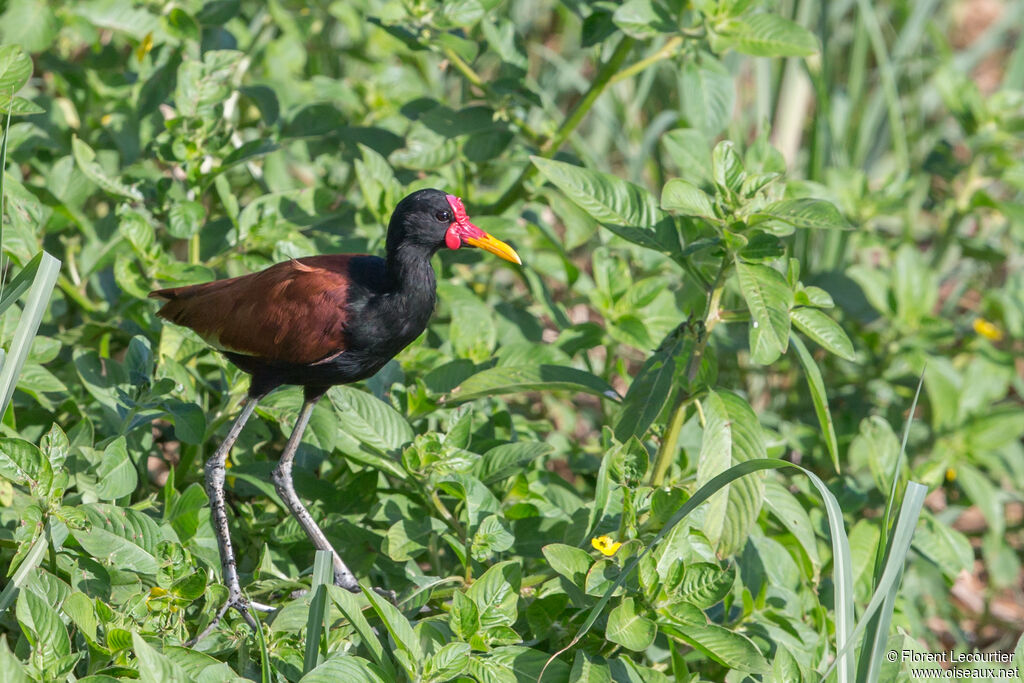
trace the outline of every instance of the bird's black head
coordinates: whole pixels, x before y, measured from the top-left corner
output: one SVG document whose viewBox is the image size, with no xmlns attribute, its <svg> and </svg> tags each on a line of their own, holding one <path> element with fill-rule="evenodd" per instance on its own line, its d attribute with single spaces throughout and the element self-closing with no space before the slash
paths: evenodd
<svg viewBox="0 0 1024 683">
<path fill-rule="evenodd" d="M 460 199 L 436 189 L 424 189 L 411 193 L 401 200 L 394 210 L 389 224 L 387 238 L 387 250 L 389 254 L 410 248 L 431 255 L 444 246 L 457 250 L 464 244 L 482 248 L 510 261 L 521 264 L 521 260 L 511 247 L 481 230 L 471 223 Z"/>
</svg>

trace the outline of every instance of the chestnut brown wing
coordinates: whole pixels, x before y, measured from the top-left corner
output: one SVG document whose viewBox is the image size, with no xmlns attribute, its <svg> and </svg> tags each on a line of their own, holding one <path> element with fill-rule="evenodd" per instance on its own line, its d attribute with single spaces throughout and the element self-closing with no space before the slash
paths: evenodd
<svg viewBox="0 0 1024 683">
<path fill-rule="evenodd" d="M 349 287 L 349 264 L 353 255 L 312 256 L 280 263 L 258 273 L 200 284 L 154 291 L 149 296 L 167 301 L 157 313 L 162 318 L 192 329 L 214 347 L 261 358 L 298 363 L 313 363 L 345 351 L 346 306 Z"/>
</svg>

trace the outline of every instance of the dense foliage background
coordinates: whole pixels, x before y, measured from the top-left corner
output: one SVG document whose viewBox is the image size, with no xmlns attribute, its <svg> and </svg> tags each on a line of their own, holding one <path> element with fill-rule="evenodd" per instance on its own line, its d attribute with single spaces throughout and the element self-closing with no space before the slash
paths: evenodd
<svg viewBox="0 0 1024 683">
<path fill-rule="evenodd" d="M 553 681 L 820 680 L 910 680 L 910 662 L 884 658 L 887 650 L 1012 652 L 1024 627 L 1021 560 L 1024 523 L 1024 262 L 1024 2 L 639 0 L 624 2 L 346 0 L 342 2 L 8 0 L 0 24 L 0 103 L 6 116 L 0 337 L 7 352 L 0 389 L 17 387 L 0 426 L 0 557 L 8 568 L 0 603 L 0 680 L 537 680 Z M 283 259 L 323 252 L 380 252 L 391 207 L 409 190 L 438 186 L 463 197 L 475 222 L 518 248 L 522 269 L 467 249 L 438 256 L 440 306 L 427 333 L 363 386 L 335 388 L 317 407 L 295 471 L 298 490 L 363 583 L 397 591 L 398 604 L 321 585 L 311 546 L 276 496 L 268 477 L 299 409 L 300 392 L 282 389 L 264 400 L 231 455 L 228 485 L 239 564 L 249 596 L 274 608 L 255 635 L 235 613 L 192 649 L 181 645 L 204 628 L 225 598 L 200 467 L 222 438 L 247 387 L 245 377 L 190 332 L 158 321 L 149 289 L 251 272 Z M 747 474 L 691 513 L 684 502 L 732 465 L 772 457 L 800 464 L 819 480 L 790 467 Z M 882 609 L 864 615 L 872 594 Z"/>
</svg>

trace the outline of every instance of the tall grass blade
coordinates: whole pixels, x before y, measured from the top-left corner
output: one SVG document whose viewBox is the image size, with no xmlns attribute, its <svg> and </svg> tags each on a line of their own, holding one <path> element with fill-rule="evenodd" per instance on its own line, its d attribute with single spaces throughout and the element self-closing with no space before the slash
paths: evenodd
<svg viewBox="0 0 1024 683">
<path fill-rule="evenodd" d="M 4 414 L 15 388 L 18 376 L 25 362 L 32 342 L 46 309 L 60 270 L 60 261 L 43 251 L 40 262 L 12 341 L 0 372 L 0 415 Z"/>
<path fill-rule="evenodd" d="M 311 600 L 307 623 L 305 650 L 303 673 L 308 673 L 320 663 L 321 645 L 321 638 L 326 629 L 325 619 L 327 600 L 327 586 L 333 582 L 333 572 L 332 555 L 330 551 L 318 550 L 315 555 L 311 587 Z"/>
</svg>

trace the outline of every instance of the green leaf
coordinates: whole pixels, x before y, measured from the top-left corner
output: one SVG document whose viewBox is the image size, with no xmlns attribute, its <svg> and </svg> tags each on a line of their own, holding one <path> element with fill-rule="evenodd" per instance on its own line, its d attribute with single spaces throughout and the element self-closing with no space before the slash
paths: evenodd
<svg viewBox="0 0 1024 683">
<path fill-rule="evenodd" d="M 0 101 L 0 114 L 23 115 L 31 115 L 43 113 L 47 110 L 27 99 L 19 96 L 9 100 L 5 95 Z M 0 93 L 5 92 L 0 89 Z"/>
<path fill-rule="evenodd" d="M 412 681 L 417 680 L 419 671 L 423 662 L 423 654 L 419 640 L 409 622 L 396 607 L 373 591 L 361 586 L 363 594 L 386 627 L 397 648 L 396 657 Z"/>
<path fill-rule="evenodd" d="M 771 204 L 755 212 L 751 217 L 750 224 L 755 225 L 765 220 L 777 220 L 797 228 L 806 229 L 829 229 L 852 230 L 853 226 L 847 222 L 832 203 L 824 200 L 809 198 L 799 198 L 779 201 Z"/>
<path fill-rule="evenodd" d="M 66 629 L 56 610 L 44 599 L 31 590 L 24 590 L 19 594 L 16 610 L 16 616 L 23 632 L 40 658 L 44 660 L 67 656 L 71 654 L 71 643 Z"/>
<path fill-rule="evenodd" d="M 481 628 L 486 631 L 496 626 L 510 626 L 515 623 L 518 615 L 517 606 L 521 582 L 521 570 L 517 561 L 505 561 L 493 565 L 472 584 L 466 592 L 466 596 L 474 602 L 478 611 Z"/>
<path fill-rule="evenodd" d="M 716 144 L 712 152 L 712 170 L 714 183 L 723 194 L 735 196 L 739 194 L 746 175 L 742 160 L 733 143 L 727 139 Z"/>
<path fill-rule="evenodd" d="M 636 436 L 632 436 L 625 443 L 618 445 L 613 449 L 608 469 L 608 473 L 613 482 L 632 489 L 639 485 L 646 473 L 649 463 L 649 455 L 645 446 Z"/>
<path fill-rule="evenodd" d="M 898 438 L 885 418 L 876 415 L 861 420 L 858 433 L 853 439 L 849 448 L 849 456 L 851 467 L 855 470 L 867 463 L 879 492 L 887 494 L 891 487 L 891 477 L 899 457 L 900 445 Z"/>
<path fill-rule="evenodd" d="M 130 494 L 135 490 L 138 484 L 137 471 L 134 464 L 128 455 L 125 437 L 121 436 L 110 443 L 104 450 L 101 462 L 97 470 L 98 482 L 95 490 L 98 497 L 102 500 L 112 501 Z"/>
<path fill-rule="evenodd" d="M 72 149 L 74 158 L 83 174 L 106 192 L 115 196 L 130 200 L 143 201 L 143 195 L 135 188 L 109 177 L 96 160 L 96 155 L 92 148 L 76 136 L 72 136 Z"/>
<path fill-rule="evenodd" d="M 710 183 L 712 178 L 711 163 L 711 148 L 707 138 L 702 131 L 691 128 L 680 128 L 668 132 L 663 135 L 660 142 L 666 153 L 675 164 L 681 176 L 695 185 Z"/>
<path fill-rule="evenodd" d="M 665 632 L 695 648 L 711 659 L 728 668 L 750 673 L 768 673 L 771 667 L 756 645 L 747 637 L 717 624 L 691 624 L 684 628 L 662 627 Z"/>
<path fill-rule="evenodd" d="M 814 55 L 818 50 L 818 43 L 813 33 L 795 23 L 779 15 L 772 13 L 761 13 L 742 19 L 733 19 L 726 26 L 719 30 L 719 34 L 736 50 L 745 54 L 762 57 L 796 57 Z"/>
<path fill-rule="evenodd" d="M 594 171 L 558 161 L 532 155 L 531 160 L 545 178 L 561 190 L 566 196 L 614 233 L 626 240 L 670 255 L 679 251 L 678 238 L 658 229 L 659 224 L 666 220 L 666 214 L 659 208 L 657 199 L 644 188 L 609 174 Z"/>
<path fill-rule="evenodd" d="M 582 650 L 578 650 L 575 655 L 573 666 L 570 672 L 569 683 L 613 683 L 610 667 L 599 657 L 592 657 Z"/>
<path fill-rule="evenodd" d="M 585 586 L 586 575 L 594 561 L 589 554 L 580 548 L 559 543 L 543 546 L 542 552 L 548 563 L 554 571 L 567 579 L 581 589 Z"/>
<path fill-rule="evenodd" d="M 387 683 L 398 679 L 388 677 L 368 661 L 356 656 L 341 654 L 327 660 L 305 675 L 300 679 L 300 683 L 337 683 L 341 681 L 355 683 Z"/>
<path fill-rule="evenodd" d="M 154 554 L 158 542 L 164 537 L 155 521 L 139 511 L 102 504 L 80 505 L 90 523 L 86 528 L 72 530 L 72 534 L 85 550 L 103 565 L 154 576 L 158 566 Z"/>
<path fill-rule="evenodd" d="M 775 361 L 788 347 L 790 324 L 789 310 L 793 295 L 785 279 L 779 272 L 768 266 L 744 263 L 737 258 L 735 262 L 740 289 L 751 315 L 749 342 L 752 361 L 766 366 Z"/>
<path fill-rule="evenodd" d="M 469 377 L 451 392 L 450 397 L 451 402 L 459 402 L 497 395 L 530 391 L 565 390 L 591 394 L 604 398 L 618 400 L 619 396 L 604 380 L 588 372 L 571 367 L 543 364 L 531 366 L 500 366 L 489 368 Z"/>
<path fill-rule="evenodd" d="M 515 442 L 496 446 L 486 451 L 483 455 L 473 466 L 473 474 L 483 483 L 487 485 L 492 484 L 507 478 L 522 470 L 523 465 L 529 462 L 552 452 L 554 448 L 550 444 L 539 442 Z"/>
<path fill-rule="evenodd" d="M 163 654 L 157 650 L 136 633 L 132 632 L 131 636 L 133 649 L 138 663 L 139 680 L 145 683 L 186 683 L 194 680 L 179 666 L 174 663 Z"/>
<path fill-rule="evenodd" d="M 676 178 L 668 181 L 663 189 L 661 197 L 661 207 L 666 210 L 676 211 L 684 215 L 702 217 L 715 220 L 716 216 L 711 198 L 702 190 L 686 180 Z"/>
<path fill-rule="evenodd" d="M 699 60 L 686 59 L 680 72 L 679 83 L 682 114 L 689 126 L 701 130 L 705 140 L 712 140 L 722 132 L 732 117 L 735 99 L 736 87 L 733 77 L 720 61 L 706 53 L 702 53 Z"/>
<path fill-rule="evenodd" d="M 702 402 L 706 421 L 697 466 L 697 486 L 703 485 L 734 464 L 765 457 L 766 451 L 762 430 L 752 409 L 743 399 L 732 393 L 710 391 Z M 729 555 L 742 548 L 760 510 L 763 500 L 763 477 L 747 477 L 728 486 L 711 498 L 705 519 L 704 532 L 721 555 Z"/>
<path fill-rule="evenodd" d="M 765 487 L 765 506 L 797 540 L 809 560 L 813 574 L 811 579 L 817 581 L 822 562 L 819 555 L 814 528 L 810 517 L 798 500 L 787 488 L 777 481 L 767 478 L 764 483 Z"/>
<path fill-rule="evenodd" d="M 820 370 L 804 344 L 799 338 L 793 335 L 791 340 L 804 371 L 807 380 L 811 398 L 820 427 L 835 470 L 839 474 L 840 466 L 837 439 L 823 379 Z"/>
<path fill-rule="evenodd" d="M 0 637 L 0 679 L 8 683 L 32 683 L 32 678 L 26 673 L 25 668 L 17 657 L 10 651 L 5 637 Z"/>
<path fill-rule="evenodd" d="M 697 562 L 686 565 L 682 579 L 676 591 L 683 600 L 703 609 L 709 608 L 723 599 L 732 588 L 736 575 L 734 566 L 724 570 L 716 564 L 704 562 Z"/>
<path fill-rule="evenodd" d="M 387 657 L 383 646 L 362 611 L 362 606 L 356 596 L 345 589 L 332 585 L 327 585 L 328 594 L 344 615 L 351 625 L 359 635 L 363 647 L 369 650 L 374 662 L 384 671 L 386 680 L 397 680 L 397 675 L 390 661 Z"/>
<path fill-rule="evenodd" d="M 16 484 L 42 488 L 45 494 L 52 480 L 53 474 L 49 461 L 35 445 L 22 439 L 10 438 L 0 438 L 0 475 Z"/>
<path fill-rule="evenodd" d="M 26 85 L 33 71 L 33 64 L 31 58 L 25 52 L 20 45 L 5 45 L 0 47 L 0 99 L 6 107 L 12 95 L 16 94 L 20 89 Z"/>
<path fill-rule="evenodd" d="M 792 322 L 804 333 L 824 348 L 834 354 L 849 361 L 856 361 L 852 342 L 840 326 L 826 314 L 816 309 L 810 308 L 795 308 L 790 311 Z"/>
<path fill-rule="evenodd" d="M 179 239 L 187 239 L 199 232 L 205 215 L 205 209 L 198 202 L 184 200 L 173 203 L 168 215 L 168 233 L 173 237 Z"/>
<path fill-rule="evenodd" d="M 639 614 L 634 598 L 626 598 L 609 613 L 605 634 L 607 639 L 628 649 L 639 652 L 644 650 L 652 644 L 657 633 L 657 626 L 654 621 Z"/>
<path fill-rule="evenodd" d="M 427 659 L 424 668 L 424 676 L 427 681 L 448 681 L 457 677 L 468 667 L 471 651 L 470 644 L 461 642 L 449 642 L 443 646 L 435 653 Z"/>
<path fill-rule="evenodd" d="M 666 8 L 659 2 L 652 0 L 627 0 L 613 13 L 613 22 L 626 34 L 633 37 L 642 39 L 674 31 L 675 27 L 673 20 Z"/>
<path fill-rule="evenodd" d="M 78 591 L 73 591 L 64 601 L 62 605 L 63 612 L 68 615 L 76 627 L 86 638 L 92 644 L 97 643 L 97 632 L 98 622 L 94 602 L 85 593 Z"/>
<path fill-rule="evenodd" d="M 471 545 L 471 556 L 479 562 L 486 562 L 493 554 L 507 551 L 513 546 L 515 539 L 506 520 L 499 515 L 493 514 L 483 519 L 474 534 Z"/>
<path fill-rule="evenodd" d="M 349 450 L 356 450 L 357 446 L 351 441 L 355 440 L 383 452 L 390 452 L 398 449 L 412 441 L 414 433 L 407 420 L 389 405 L 371 394 L 348 386 L 335 386 L 328 392 L 328 396 L 335 409 L 342 432 L 339 437 L 339 442 L 348 443 Z"/>
<path fill-rule="evenodd" d="M 620 441 L 625 441 L 632 436 L 643 436 L 662 410 L 671 392 L 677 365 L 675 360 L 677 356 L 686 356 L 692 352 L 693 338 L 688 332 L 688 325 L 684 323 L 673 330 L 665 337 L 657 349 L 643 364 L 630 386 L 623 400 L 622 407 L 615 425 L 615 438 Z"/>
</svg>

